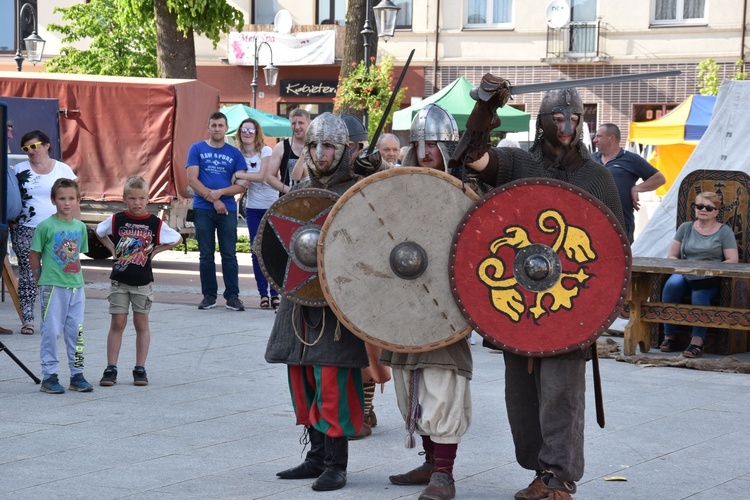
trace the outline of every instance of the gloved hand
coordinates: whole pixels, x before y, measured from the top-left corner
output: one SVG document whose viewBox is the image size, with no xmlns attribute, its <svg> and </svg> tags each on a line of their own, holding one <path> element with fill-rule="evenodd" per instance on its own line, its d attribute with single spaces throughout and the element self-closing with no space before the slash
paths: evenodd
<svg viewBox="0 0 750 500">
<path fill-rule="evenodd" d="M 490 148 L 489 139 L 491 130 L 500 126 L 501 122 L 496 110 L 506 104 L 510 96 L 510 86 L 508 81 L 487 73 L 482 79 L 479 86 L 471 90 L 470 96 L 477 101 L 467 121 L 465 130 L 449 162 L 449 167 L 453 168 L 462 164 L 474 162 L 483 156 Z"/>
<path fill-rule="evenodd" d="M 353 172 L 358 175 L 367 176 L 373 174 L 381 167 L 382 161 L 381 155 L 377 147 L 372 153 L 368 154 L 366 149 L 354 160 Z"/>
</svg>

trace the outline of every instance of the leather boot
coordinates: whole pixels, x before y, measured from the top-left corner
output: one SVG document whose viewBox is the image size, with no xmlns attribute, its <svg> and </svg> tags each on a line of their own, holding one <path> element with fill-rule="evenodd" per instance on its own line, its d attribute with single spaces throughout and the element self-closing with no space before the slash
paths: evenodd
<svg viewBox="0 0 750 500">
<path fill-rule="evenodd" d="M 455 487 L 454 480 L 447 474 L 443 472 L 434 472 L 430 478 L 428 485 L 419 496 L 419 500 L 452 500 L 455 496 Z"/>
<path fill-rule="evenodd" d="M 324 461 L 325 455 L 325 435 L 312 427 L 307 427 L 311 447 L 306 456 L 304 462 L 297 466 L 277 473 L 276 475 L 282 479 L 306 479 L 319 477 L 325 469 Z"/>
<path fill-rule="evenodd" d="M 389 476 L 389 479 L 392 484 L 399 485 L 425 485 L 429 483 L 434 467 L 434 466 L 430 459 L 418 467 L 406 473 L 397 475 Z"/>
<path fill-rule="evenodd" d="M 336 490 L 344 487 L 346 483 L 346 473 L 348 461 L 348 437 L 344 437 L 332 438 L 325 435 L 325 469 L 321 475 L 312 483 L 312 489 L 318 491 L 327 491 Z"/>
<path fill-rule="evenodd" d="M 372 434 L 372 429 L 370 424 L 365 420 L 360 430 L 353 436 L 348 437 L 349 440 L 359 440 L 369 436 Z"/>
<path fill-rule="evenodd" d="M 540 500 L 547 499 L 550 491 L 544 483 L 543 483 L 541 475 L 537 474 L 534 479 L 529 485 L 528 487 L 518 491 L 514 497 L 517 500 Z"/>
</svg>

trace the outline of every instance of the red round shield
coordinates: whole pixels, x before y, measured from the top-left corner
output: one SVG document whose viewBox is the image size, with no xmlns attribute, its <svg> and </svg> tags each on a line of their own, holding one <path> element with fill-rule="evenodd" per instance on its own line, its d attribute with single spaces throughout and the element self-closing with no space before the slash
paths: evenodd
<svg viewBox="0 0 750 500">
<path fill-rule="evenodd" d="M 260 265 L 261 270 L 273 288 L 289 300 L 303 305 L 320 307 L 326 305 L 326 301 L 321 290 L 317 266 L 317 245 L 321 227 L 339 196 L 332 192 L 322 189 L 308 188 L 294 191 L 280 198 L 270 206 L 261 220 L 253 246 Z"/>
<path fill-rule="evenodd" d="M 588 347 L 617 317 L 624 303 L 629 284 L 631 257 L 628 240 L 612 212 L 601 202 L 588 193 L 570 184 L 549 179 L 526 179 L 506 184 L 485 195 L 466 213 L 454 236 L 450 260 L 451 280 L 454 297 L 470 324 L 485 338 L 502 349 L 526 356 L 545 357 Z"/>
</svg>

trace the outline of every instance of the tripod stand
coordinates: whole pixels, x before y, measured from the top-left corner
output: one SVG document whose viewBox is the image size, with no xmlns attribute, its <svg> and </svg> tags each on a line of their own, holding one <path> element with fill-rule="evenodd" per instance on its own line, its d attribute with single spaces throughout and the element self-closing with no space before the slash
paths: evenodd
<svg viewBox="0 0 750 500">
<path fill-rule="evenodd" d="M 15 361 L 18 366 L 22 368 L 25 372 L 36 384 L 40 384 L 41 380 L 24 365 L 7 347 L 4 343 L 0 341 L 0 352 L 5 351 L 12 360 Z"/>
</svg>

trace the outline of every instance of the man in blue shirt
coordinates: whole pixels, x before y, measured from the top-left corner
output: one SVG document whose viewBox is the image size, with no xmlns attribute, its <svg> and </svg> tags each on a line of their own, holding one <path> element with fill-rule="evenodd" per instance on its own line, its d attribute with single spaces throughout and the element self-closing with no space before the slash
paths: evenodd
<svg viewBox="0 0 750 500">
<path fill-rule="evenodd" d="M 612 173 L 620 196 L 625 224 L 624 228 L 631 244 L 634 240 L 634 231 L 635 225 L 634 210 L 640 210 L 639 193 L 653 191 L 666 182 L 665 176 L 639 155 L 626 151 L 620 147 L 621 132 L 615 124 L 607 123 L 599 127 L 593 141 L 599 150 L 592 155 L 594 160 L 602 164 Z M 636 184 L 639 179 L 644 181 L 639 184 Z"/>
<path fill-rule="evenodd" d="M 202 293 L 204 297 L 198 309 L 211 309 L 215 307 L 218 289 L 214 256 L 217 235 L 222 264 L 222 271 L 225 288 L 223 296 L 226 300 L 226 309 L 244 311 L 244 305 L 239 298 L 239 288 L 238 265 L 236 255 L 237 229 L 237 207 L 234 196 L 245 191 L 245 187 L 234 183 L 235 172 L 247 170 L 245 159 L 239 150 L 225 142 L 225 136 L 228 129 L 227 117 L 222 113 L 216 112 L 209 117 L 208 127 L 211 138 L 191 145 L 187 161 L 187 176 L 189 186 L 194 190 L 193 207 L 195 215 L 194 222 L 199 251 L 199 265 Z"/>
</svg>

